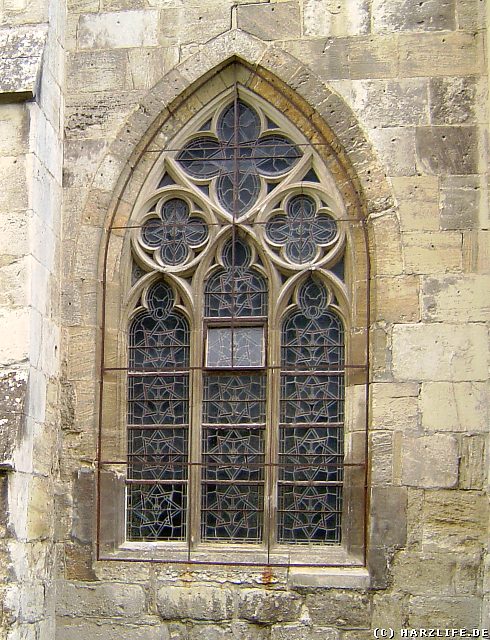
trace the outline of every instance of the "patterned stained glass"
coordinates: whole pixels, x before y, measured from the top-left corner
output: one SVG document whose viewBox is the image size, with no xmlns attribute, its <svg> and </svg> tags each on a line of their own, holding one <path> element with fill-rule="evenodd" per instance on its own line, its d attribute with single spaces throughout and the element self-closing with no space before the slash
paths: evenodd
<svg viewBox="0 0 490 640">
<path fill-rule="evenodd" d="M 237 100 L 224 107 L 217 119 L 217 137 L 207 135 L 191 140 L 177 156 L 177 160 L 189 176 L 198 180 L 210 180 L 216 177 L 216 193 L 219 202 L 226 211 L 235 215 L 240 215 L 248 211 L 257 201 L 265 177 L 279 177 L 286 174 L 296 163 L 301 156 L 298 147 L 284 135 L 261 132 L 262 128 L 260 116 L 256 110 L 241 100 Z"/>
<path fill-rule="evenodd" d="M 143 484 L 131 483 L 128 487 L 128 538 L 134 540 L 184 540 L 186 536 L 186 525 L 187 489 L 186 485 L 180 483 L 170 484 Z"/>
<path fill-rule="evenodd" d="M 202 449 L 203 461 L 202 484 L 202 506 L 201 531 L 204 540 L 226 540 L 238 542 L 259 541 L 262 532 L 265 430 L 265 402 L 266 380 L 264 373 L 254 375 L 236 374 L 207 374 L 204 381 Z"/>
<path fill-rule="evenodd" d="M 175 266 L 184 263 L 189 257 L 191 248 L 196 248 L 202 245 L 208 238 L 208 228 L 203 219 L 195 215 L 191 216 L 187 202 L 179 198 L 171 198 L 161 206 L 160 218 L 151 218 L 142 226 L 141 235 L 142 243 L 150 250 L 159 250 L 160 258 L 165 265 Z"/>
<path fill-rule="evenodd" d="M 342 322 L 337 314 L 328 307 L 329 294 L 323 284 L 311 278 L 300 287 L 298 294 L 298 307 L 287 315 L 283 323 L 282 334 L 279 470 L 277 535 L 280 543 L 338 543 L 340 539 L 340 518 L 342 495 L 343 463 L 343 439 L 344 387 L 343 361 L 344 355 Z"/>
<path fill-rule="evenodd" d="M 273 216 L 266 225 L 266 238 L 274 245 L 284 248 L 286 257 L 295 264 L 303 264 L 313 261 L 317 255 L 318 247 L 326 246 L 334 240 L 337 234 L 337 224 L 331 216 L 325 213 L 319 213 L 314 199 L 307 195 L 301 194 L 293 197 L 286 203 L 285 212 Z"/>
<path fill-rule="evenodd" d="M 267 312 L 267 286 L 264 277 L 256 270 L 250 267 L 251 257 L 250 247 L 237 238 L 234 242 L 228 242 L 223 249 L 222 259 L 224 267 L 211 276 L 206 284 L 205 299 L 205 313 L 207 317 L 220 318 L 266 316 Z"/>
<path fill-rule="evenodd" d="M 134 318 L 129 330 L 128 379 L 128 486 L 127 490 L 128 512 L 128 538 L 135 539 L 181 540 L 185 538 L 188 465 L 189 384 L 189 327 L 186 319 L 173 308 L 175 301 L 171 287 L 160 281 L 149 287 L 144 298 L 146 305 Z"/>
</svg>

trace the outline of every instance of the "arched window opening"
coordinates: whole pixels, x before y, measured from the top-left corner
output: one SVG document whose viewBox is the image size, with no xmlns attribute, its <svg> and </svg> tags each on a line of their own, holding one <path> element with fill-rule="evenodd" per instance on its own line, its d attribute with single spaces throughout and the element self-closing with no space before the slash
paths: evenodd
<svg viewBox="0 0 490 640">
<path fill-rule="evenodd" d="M 117 404 L 111 432 L 109 410 L 102 413 L 101 500 L 118 485 L 117 510 L 123 504 L 124 517 L 111 515 L 119 534 L 101 525 L 102 544 L 118 553 L 154 558 L 171 562 L 236 562 L 240 564 L 359 564 L 362 545 L 364 473 L 365 468 L 358 420 L 346 423 L 352 371 L 365 370 L 364 351 L 355 354 L 349 340 L 356 333 L 354 271 L 350 240 L 353 236 L 349 214 L 324 159 L 307 137 L 272 106 L 237 84 L 194 115 L 176 135 L 151 170 L 133 209 L 126 237 L 131 261 L 126 308 L 117 332 L 116 366 L 105 366 L 106 386 L 112 388 Z M 124 432 L 115 422 L 125 422 Z"/>
</svg>

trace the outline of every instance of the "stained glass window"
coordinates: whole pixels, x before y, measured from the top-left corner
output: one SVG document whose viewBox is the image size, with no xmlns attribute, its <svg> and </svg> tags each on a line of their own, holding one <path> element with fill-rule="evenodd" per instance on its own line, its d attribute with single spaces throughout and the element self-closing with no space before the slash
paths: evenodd
<svg viewBox="0 0 490 640">
<path fill-rule="evenodd" d="M 129 329 L 127 392 L 127 538 L 133 541 L 158 541 L 187 546 L 188 554 L 220 543 L 271 549 L 312 545 L 340 545 L 344 498 L 344 414 L 345 358 L 343 313 L 349 313 L 344 279 L 345 230 L 333 198 L 321 181 L 326 169 L 317 155 L 282 115 L 240 91 L 192 122 L 179 138 L 180 146 L 164 157 L 154 191 L 143 206 L 131 240 L 134 262 L 131 279 L 134 304 Z"/>
</svg>

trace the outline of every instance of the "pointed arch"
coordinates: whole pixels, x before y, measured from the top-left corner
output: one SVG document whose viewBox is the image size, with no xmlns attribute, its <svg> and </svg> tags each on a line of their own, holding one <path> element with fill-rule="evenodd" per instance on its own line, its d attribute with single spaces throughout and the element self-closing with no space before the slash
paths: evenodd
<svg viewBox="0 0 490 640">
<path fill-rule="evenodd" d="M 224 103 L 233 90 L 261 105 L 272 104 L 274 114 L 283 113 L 283 131 L 289 122 L 307 147 L 314 149 L 314 166 L 308 166 L 304 176 L 310 199 L 317 209 L 333 207 L 337 209 L 337 220 L 346 239 L 336 245 L 346 247 L 342 268 L 344 279 L 326 272 L 339 261 L 325 257 L 323 281 L 334 291 L 337 317 L 342 317 L 353 339 L 349 341 L 348 360 L 357 362 L 346 375 L 347 390 L 356 395 L 367 381 L 367 353 L 369 257 L 366 221 L 370 213 L 384 210 L 390 203 L 389 191 L 374 161 L 364 175 L 355 172 L 352 161 L 354 154 L 366 152 L 357 125 L 344 130 L 345 120 L 352 122 L 351 114 L 338 97 L 324 89 L 316 88 L 316 95 L 324 93 L 315 110 L 300 93 L 307 94 L 312 75 L 281 52 L 284 64 L 277 68 L 289 84 L 262 66 L 276 52 L 256 46 L 261 52 L 261 64 L 251 64 L 235 56 L 221 62 L 179 93 L 166 109 L 158 111 L 155 98 L 163 93 L 175 91 L 184 76 L 190 80 L 192 68 L 202 60 L 199 56 L 161 81 L 118 137 L 99 172 L 98 181 L 103 178 L 104 167 L 118 154 L 122 169 L 113 187 L 113 201 L 105 220 L 101 268 L 103 284 L 102 317 L 105 337 L 102 370 L 106 373 L 112 368 L 107 364 L 124 362 L 126 345 L 125 311 L 129 300 L 137 297 L 131 285 L 130 253 L 141 224 L 141 212 L 150 219 L 153 204 L 169 184 L 162 186 L 164 157 L 175 157 L 182 150 L 177 132 L 194 122 L 206 121 L 208 108 Z M 108 373 L 110 393 L 117 400 L 101 412 L 101 423 L 109 422 L 108 438 L 102 432 L 99 442 L 99 461 L 102 465 L 101 475 L 111 476 L 125 453 L 125 443 L 120 434 L 120 423 L 125 421 L 121 374 Z M 364 510 L 348 508 L 342 526 L 349 546 L 336 556 L 339 563 L 363 563 Z M 365 469 L 365 453 L 359 445 L 364 429 L 357 426 L 363 421 L 357 415 L 356 424 L 350 431 L 346 448 L 354 467 Z M 162 279 L 183 291 L 182 298 L 192 303 L 193 293 L 185 281 L 187 262 L 177 274 L 159 263 Z M 192 210 L 192 198 L 200 202 L 199 218 L 205 221 L 210 204 L 185 182 L 185 176 L 180 175 L 179 198 Z M 355 469 L 346 469 L 349 504 L 362 504 L 364 480 Z M 264 204 L 258 219 L 264 226 L 279 202 L 273 190 L 263 198 Z M 119 533 L 101 534 L 103 553 L 113 552 L 125 537 L 119 526 Z M 290 259 L 287 265 L 277 252 L 269 251 L 268 262 L 283 261 L 282 268 L 298 271 Z M 340 135 L 335 135 L 320 114 L 330 109 L 330 119 L 336 119 Z M 130 145 L 142 123 L 150 124 L 136 144 Z M 177 551 L 174 561 L 189 560 L 189 549 Z M 292 184 L 288 202 L 301 196 L 302 190 Z M 310 563 L 304 554 L 298 553 L 296 563 Z M 350 154 L 342 144 L 340 136 L 350 144 Z M 318 178 L 323 189 L 307 176 Z M 291 88 L 300 75 L 296 92 Z M 366 189 L 371 191 L 372 198 L 366 197 Z M 100 495 L 104 499 L 104 481 Z M 125 368 L 116 366 L 114 371 Z"/>
</svg>

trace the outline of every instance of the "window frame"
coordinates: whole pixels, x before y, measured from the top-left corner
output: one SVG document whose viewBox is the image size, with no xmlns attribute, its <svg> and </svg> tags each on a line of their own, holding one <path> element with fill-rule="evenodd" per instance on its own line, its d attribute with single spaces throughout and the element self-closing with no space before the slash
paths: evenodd
<svg viewBox="0 0 490 640">
<path fill-rule="evenodd" d="M 187 545 L 179 549 L 179 543 L 156 541 L 143 543 L 127 541 L 121 533 L 122 518 L 115 515 L 116 507 L 112 514 L 113 522 L 111 526 L 100 528 L 102 545 L 105 549 L 104 553 L 111 557 L 130 557 L 135 553 L 138 558 L 156 560 L 166 562 L 206 562 L 230 564 L 266 564 L 308 566 L 326 566 L 332 564 L 359 566 L 363 564 L 363 556 L 360 550 L 363 545 L 358 534 L 354 544 L 349 544 L 351 524 L 344 517 L 342 536 L 344 543 L 338 547 L 314 545 L 313 549 L 320 558 L 312 563 L 311 556 L 312 547 L 300 548 L 294 544 L 291 549 L 284 545 L 279 549 L 258 549 L 256 544 L 247 549 L 243 542 L 238 545 L 226 543 L 227 562 L 223 562 L 223 544 L 206 543 L 206 549 L 193 549 L 191 559 Z M 196 353 L 195 359 L 203 356 L 202 349 L 203 341 L 199 330 L 192 329 L 198 317 L 203 315 L 199 308 L 199 302 L 193 301 L 189 293 L 182 289 L 179 293 L 184 303 L 180 307 L 188 316 L 191 323 L 191 341 L 198 342 L 200 346 L 190 351 Z M 364 443 L 358 441 L 363 439 L 355 437 L 356 442 L 347 448 L 353 464 L 363 468 L 362 492 L 364 495 L 365 445 L 365 422 L 361 428 L 364 436 Z M 192 408 L 196 404 L 193 397 L 202 393 L 202 382 L 196 378 L 199 373 L 191 357 L 191 373 L 190 380 L 191 398 L 190 403 Z M 350 471 L 346 466 L 345 485 L 351 488 L 358 498 L 345 496 L 351 505 L 354 501 L 362 505 L 366 498 L 359 500 L 360 491 L 359 482 L 347 482 Z M 121 477 L 117 478 L 107 478 L 107 484 L 113 488 L 108 491 L 117 494 L 115 502 L 121 506 Z M 118 363 L 124 365 L 124 353 L 125 333 L 124 329 L 119 331 L 117 354 Z M 115 403 L 119 408 L 119 415 L 121 418 L 121 406 L 126 406 L 121 399 L 124 393 L 121 389 L 121 380 L 114 385 L 118 390 L 116 396 L 119 400 Z M 346 328 L 346 334 L 351 332 L 349 313 L 344 309 L 338 309 Z M 249 98 L 259 103 L 263 110 L 267 109 L 263 100 L 247 91 L 242 90 Z M 136 297 L 135 291 L 131 291 L 125 307 L 129 313 Z M 99 492 L 102 502 L 108 503 L 104 496 L 104 479 L 102 479 Z M 154 169 L 146 181 L 147 185 L 154 181 L 154 177 L 161 169 Z M 225 96 L 221 95 L 215 102 L 219 104 L 229 99 L 229 90 Z M 357 411 L 356 426 L 363 422 L 361 412 Z M 151 273 L 143 278 L 145 284 L 154 277 Z M 303 275 L 301 273 L 290 279 L 293 283 Z M 347 412 L 350 408 L 346 406 L 345 429 L 347 434 Z M 353 403 L 353 399 L 346 397 L 346 405 Z M 348 359 L 352 357 L 352 349 L 345 354 Z M 175 142 L 179 137 L 180 133 L 170 146 L 179 147 Z M 277 353 L 269 356 L 277 360 Z M 366 381 L 359 385 L 365 389 Z M 266 353 L 269 353 L 269 345 L 266 344 Z M 113 530 L 106 536 L 106 530 Z M 137 203 L 133 210 L 139 209 Z M 344 307 L 347 301 L 344 296 Z M 355 433 L 362 431 L 356 428 Z M 100 477 L 104 476 L 103 468 Z M 205 118 L 201 114 L 197 118 Z M 190 316 L 186 308 L 191 310 Z M 347 374 L 346 376 L 346 393 L 347 389 Z M 118 490 L 113 489 L 117 484 Z M 205 109 L 215 108 L 209 106 Z M 331 176 L 328 181 L 332 183 Z M 364 505 L 362 508 L 364 518 Z M 276 351 L 281 348 L 276 346 Z M 128 244 L 126 239 L 126 249 Z"/>
</svg>

